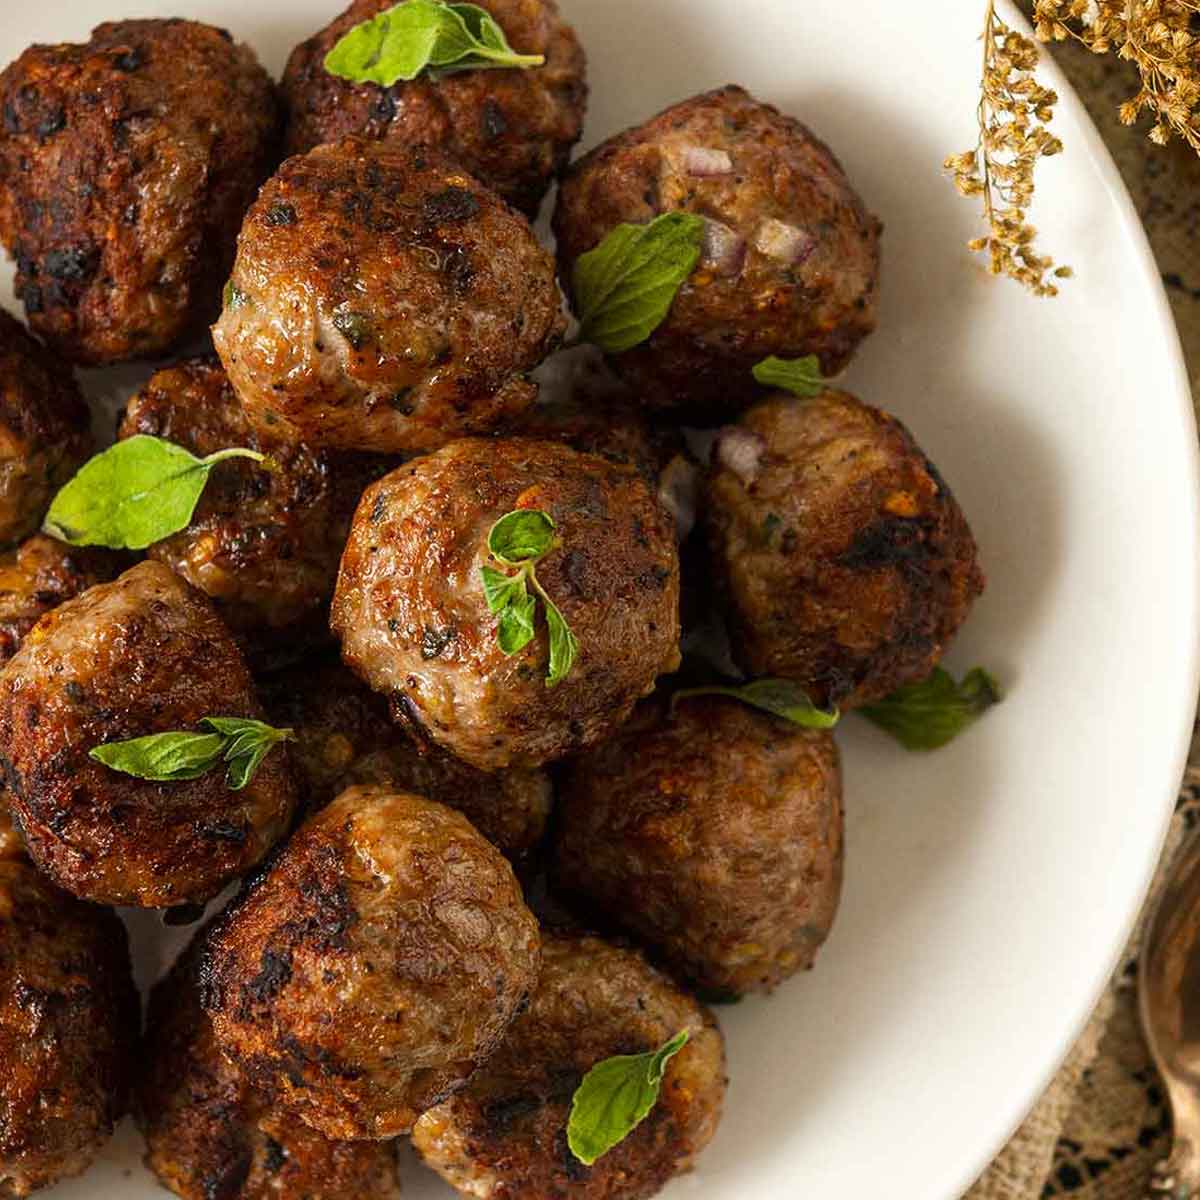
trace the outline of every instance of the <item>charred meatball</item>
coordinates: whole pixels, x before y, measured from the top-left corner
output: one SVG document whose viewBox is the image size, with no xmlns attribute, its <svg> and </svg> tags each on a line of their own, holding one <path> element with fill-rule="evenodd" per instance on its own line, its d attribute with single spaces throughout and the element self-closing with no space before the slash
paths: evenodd
<svg viewBox="0 0 1200 1200">
<path fill-rule="evenodd" d="M 179 963 L 152 992 L 137 1097 L 138 1120 L 148 1144 L 147 1164 L 165 1187 L 187 1200 L 274 1200 L 286 1196 L 310 1200 L 392 1200 L 400 1195 L 394 1148 L 390 1143 L 331 1141 L 277 1108 L 266 1095 L 253 1090 L 221 1053 L 201 1004 L 196 967 L 203 935 L 199 935 Z"/>
<path fill-rule="evenodd" d="M 70 370 L 32 338 L 18 321 L 0 309 L 0 546 L 14 543 L 38 529 L 54 495 L 86 459 L 92 447 L 89 412 Z M 4 179 L 0 173 L 0 214 L 3 210 Z"/>
<path fill-rule="evenodd" d="M 102 549 L 70 546 L 53 538 L 39 534 L 27 539 L 16 549 L 0 556 L 0 665 L 8 661 L 15 653 L 23 638 L 45 613 L 80 594 L 95 584 L 111 580 L 118 572 L 122 557 Z"/>
<path fill-rule="evenodd" d="M 636 470 L 552 442 L 463 440 L 397 470 L 367 491 L 360 504 L 343 559 L 331 617 L 346 662 L 376 690 L 391 697 L 395 715 L 482 771 L 541 764 L 596 741 L 618 726 L 660 675 L 679 664 L 679 563 L 671 521 Z M 501 650 L 481 582 L 481 567 L 489 563 L 488 534 L 496 520 L 518 508 L 545 510 L 555 523 L 558 545 L 537 564 L 537 578 L 579 640 L 579 655 L 570 673 L 554 687 L 547 686 L 548 638 L 543 618 L 538 617 L 535 636 L 523 650 L 509 657 Z"/>
<path fill-rule="evenodd" d="M 5 1066 L 0 1078 L 0 1197 L 21 1197 L 86 1170 L 126 1110 L 131 1069 L 140 1020 L 124 927 L 112 912 L 76 901 L 41 876 L 27 861 L 0 861 L 0 1060 Z"/>
<path fill-rule="evenodd" d="M 611 139 L 574 164 L 563 182 L 554 221 L 564 275 L 569 279 L 575 261 L 622 223 L 642 225 L 669 211 L 686 211 L 704 218 L 706 231 L 703 259 L 678 294 L 666 320 L 646 342 L 619 356 L 616 365 L 652 408 L 676 410 L 696 422 L 734 413 L 757 395 L 751 368 L 770 355 L 793 357 L 817 354 L 827 375 L 842 369 L 876 322 L 880 224 L 865 208 L 831 151 L 801 124 L 732 86 L 686 100 L 642 125 Z"/>
<path fill-rule="evenodd" d="M 551 257 L 537 243 L 527 223 L 492 192 L 436 153 L 395 143 L 349 139 L 289 160 L 263 189 L 245 222 L 224 311 L 212 334 L 233 386 L 253 419 L 317 445 L 391 453 L 423 451 L 465 434 L 490 432 L 527 409 L 537 390 L 524 376 L 555 347 L 565 327 Z"/>
<path fill-rule="evenodd" d="M 250 50 L 211 26 L 183 20 L 136 20 L 100 25 L 86 44 L 34 45 L 0 75 L 0 239 L 17 262 L 16 290 L 33 326 L 58 354 L 79 363 L 102 364 L 163 353 L 211 316 L 232 260 L 237 230 L 256 189 L 274 165 L 279 123 L 273 84 Z"/>
<path fill-rule="evenodd" d="M 558 889 L 641 940 L 679 976 L 706 993 L 722 996 L 769 990 L 795 972 L 810 967 L 834 920 L 842 882 L 843 832 L 841 780 L 837 749 L 828 733 L 800 729 L 732 700 L 699 698 L 684 700 L 670 716 L 663 705 L 649 703 L 615 739 L 571 761 L 562 784 L 563 801 L 551 872 Z"/>
<path fill-rule="evenodd" d="M 294 50 L 281 84 L 288 115 L 287 146 L 293 155 L 349 135 L 437 147 L 530 217 L 535 216 L 547 189 L 564 168 L 582 130 L 587 96 L 584 53 L 571 27 L 562 20 L 556 0 L 483 0 L 482 6 L 498 21 L 514 51 L 545 56 L 544 66 L 526 70 L 474 70 L 434 77 L 430 74 L 386 88 L 373 84 L 357 84 L 327 73 L 324 58 L 347 31 L 392 7 L 394 0 L 357 0 L 335 21 Z"/>
<path fill-rule="evenodd" d="M 262 466 L 246 460 L 228 461 L 214 471 L 188 528 L 150 547 L 149 556 L 162 561 L 212 598 L 220 615 L 236 633 L 293 629 L 298 626 L 324 625 L 353 511 L 367 482 L 353 455 L 321 453 L 269 429 L 256 430 L 243 411 L 218 361 L 197 358 L 158 372 L 129 403 L 117 436 L 152 435 L 180 444 L 201 457 L 234 446 L 251 448 L 269 456 Z"/>
<path fill-rule="evenodd" d="M 524 864 L 543 838 L 551 806 L 552 791 L 548 775 L 540 769 L 513 769 L 489 775 L 470 766 L 439 747 L 418 743 L 390 720 L 387 701 L 362 684 L 355 675 L 339 663 L 333 662 L 316 667 L 306 664 L 264 681 L 264 700 L 273 723 L 296 730 L 293 758 L 304 806 L 310 811 L 323 807 L 352 784 L 372 784 L 415 793 L 464 813 L 481 833 L 515 863 Z"/>
<path fill-rule="evenodd" d="M 747 672 L 756 676 L 782 676 L 802 684 L 816 703 L 847 709 L 875 701 L 902 685 L 927 676 L 985 586 L 971 531 L 948 486 L 900 422 L 844 393 L 831 391 L 812 401 L 779 396 L 763 401 L 717 437 L 707 488 L 707 528 L 713 570 L 726 596 L 734 651 Z"/>
<path fill-rule="evenodd" d="M 195 729 L 203 717 L 213 715 L 259 718 L 263 715 L 243 659 L 206 597 L 158 562 L 145 562 L 53 610 L 41 619 L 0 674 L 0 755 L 9 785 L 9 798 L 36 864 L 69 892 L 98 903 L 163 907 L 204 902 L 261 859 L 288 826 L 296 800 L 286 757 L 280 749 L 270 752 L 245 790 L 231 791 L 220 769 L 191 780 L 157 783 L 119 773 L 88 757 L 96 745 L 168 731 Z"/>
<path fill-rule="evenodd" d="M 273 864 L 223 916 L 207 946 L 203 966 L 204 1001 L 222 1049 L 254 1087 L 277 1094 L 279 1101 L 328 1138 L 386 1138 L 408 1132 L 418 1115 L 456 1090 L 494 1048 L 536 983 L 540 956 L 537 922 L 525 906 L 510 865 L 459 813 L 419 797 L 382 788 L 352 788 L 303 824 Z"/>
<path fill-rule="evenodd" d="M 686 1171 L 713 1136 L 720 1117 L 725 1089 L 723 1038 L 711 1015 L 636 955 L 592 937 L 545 936 L 543 972 L 529 1009 L 518 1018 L 498 1051 L 459 1094 L 423 1114 L 413 1130 L 413 1144 L 428 1164 L 463 1194 L 488 1200 L 642 1200 L 657 1193 L 673 1176 Z M 573 1093 L 590 1067 L 611 1056 L 651 1052 L 685 1029 L 691 1039 L 668 1064 L 658 1101 L 644 1121 L 589 1169 L 573 1157 L 566 1140 L 566 1127 Z"/>
</svg>

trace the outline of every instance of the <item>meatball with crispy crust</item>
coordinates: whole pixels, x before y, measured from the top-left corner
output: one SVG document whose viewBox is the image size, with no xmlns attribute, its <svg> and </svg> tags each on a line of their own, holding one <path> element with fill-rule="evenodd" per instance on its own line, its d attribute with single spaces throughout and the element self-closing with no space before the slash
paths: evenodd
<svg viewBox="0 0 1200 1200">
<path fill-rule="evenodd" d="M 438 147 L 532 219 L 549 187 L 564 168 L 582 130 L 587 96 L 585 56 L 572 28 L 562 20 L 556 0 L 483 0 L 482 6 L 496 19 L 516 53 L 546 56 L 546 64 L 532 69 L 473 70 L 435 76 L 428 73 L 385 89 L 373 83 L 359 84 L 331 75 L 324 68 L 325 57 L 347 31 L 392 7 L 394 0 L 356 0 L 325 29 L 295 48 L 284 73 L 282 89 L 288 116 L 287 143 L 289 153 L 303 153 L 317 145 L 351 135 Z"/>
<path fill-rule="evenodd" d="M 154 988 L 150 1001 L 142 1064 L 136 1088 L 137 1119 L 149 1146 L 145 1162 L 165 1187 L 187 1200 L 274 1200 L 282 1196 L 307 1200 L 392 1200 L 400 1195 L 394 1146 L 385 1142 L 331 1141 L 277 1107 L 269 1097 L 252 1089 L 222 1054 L 201 1004 L 196 967 L 204 932 L 199 933 L 170 974 Z"/>
<path fill-rule="evenodd" d="M 202 457 L 230 447 L 247 447 L 269 456 L 262 466 L 245 459 L 225 462 L 212 475 L 188 527 L 151 547 L 148 555 L 163 562 L 210 596 L 223 620 L 237 633 L 289 630 L 312 623 L 324 624 L 353 510 L 366 483 L 350 455 L 317 451 L 269 429 L 256 430 L 240 405 L 219 363 L 211 358 L 189 360 L 157 372 L 129 402 L 117 437 L 148 435 L 168 439 Z"/>
<path fill-rule="evenodd" d="M 832 924 L 841 895 L 843 849 L 841 777 L 836 745 L 828 733 L 801 729 L 733 700 L 697 697 L 680 702 L 672 714 L 663 703 L 649 702 L 614 739 L 571 761 L 562 781 L 563 800 L 552 858 L 552 877 L 558 890 L 584 906 L 595 918 L 612 923 L 637 938 L 683 980 L 715 996 L 768 990 L 797 971 L 810 967 Z"/>
<path fill-rule="evenodd" d="M 11 544 L 36 531 L 57 490 L 70 479 L 92 449 L 89 412 L 70 369 L 32 338 L 15 318 L 0 309 L 0 546 Z M 0 207 L 3 203 L 3 179 L 0 175 Z"/>
<path fill-rule="evenodd" d="M 760 403 L 717 437 L 707 489 L 707 529 L 712 569 L 725 594 L 734 653 L 749 675 L 786 677 L 801 684 L 816 703 L 847 709 L 867 704 L 930 673 L 985 585 L 971 531 L 950 489 L 901 422 L 847 394 L 833 391 L 804 402 L 781 394 Z"/>
<path fill-rule="evenodd" d="M 391 697 L 394 714 L 481 771 L 538 765 L 597 741 L 621 724 L 637 700 L 651 691 L 658 675 L 674 670 L 679 664 L 679 563 L 671 519 L 635 469 L 549 442 L 510 439 L 460 441 L 391 473 L 363 495 L 345 552 L 332 611 L 332 626 L 342 642 L 343 658 L 373 689 Z M 489 532 L 502 515 L 520 508 L 546 511 L 555 524 L 557 545 L 536 564 L 537 579 L 578 639 L 578 656 L 566 678 L 548 687 L 549 639 L 543 614 L 536 617 L 535 636 L 520 652 L 504 655 L 482 585 L 480 568 L 490 564 Z"/>
<path fill-rule="evenodd" d="M 413 1144 L 426 1162 L 462 1194 L 490 1200 L 641 1200 L 656 1194 L 673 1176 L 687 1171 L 711 1139 L 719 1121 L 726 1087 L 723 1039 L 712 1015 L 633 953 L 591 937 L 544 936 L 542 974 L 529 1008 L 517 1019 L 498 1051 L 472 1078 L 465 1090 L 423 1114 L 413 1130 Z M 633 1131 L 589 1168 L 572 1155 L 565 1136 L 571 1098 L 587 1070 L 608 1057 L 654 1051 L 682 1030 L 690 1040 L 668 1063 L 657 1103 Z"/>
<path fill-rule="evenodd" d="M 162 354 L 210 318 L 232 260 L 237 231 L 256 190 L 276 162 L 279 116 L 273 85 L 251 50 L 217 28 L 185 20 L 133 20 L 100 25 L 86 44 L 34 45 L 0 75 L 0 239 L 17 262 L 16 290 L 34 328 L 56 352 L 77 363 L 102 364 Z"/>
<path fill-rule="evenodd" d="M 246 219 L 223 315 L 213 330 L 214 343 L 244 406 L 258 424 L 270 424 L 314 445 L 390 453 L 422 452 L 468 434 L 492 432 L 527 409 L 537 392 L 525 375 L 555 348 L 565 327 L 551 256 L 538 244 L 528 224 L 492 192 L 439 154 L 397 143 L 349 139 L 288 160 L 263 189 Z"/>
<path fill-rule="evenodd" d="M 24 860 L 0 861 L 0 1063 L 0 1197 L 23 1197 L 87 1169 L 127 1109 L 130 1075 L 140 1023 L 140 1009 L 133 983 L 125 930 L 113 912 L 82 903 L 55 887 Z"/>
<path fill-rule="evenodd" d="M 262 681 L 264 702 L 273 724 L 294 729 L 297 737 L 292 752 L 303 805 L 310 811 L 322 807 L 352 784 L 373 784 L 416 793 L 461 812 L 514 863 L 525 865 L 543 838 L 552 803 L 552 788 L 547 774 L 542 769 L 512 769 L 491 774 L 477 770 L 437 746 L 417 742 L 390 720 L 387 700 L 367 688 L 354 674 L 335 660 L 315 667 L 309 662 Z"/>
<path fill-rule="evenodd" d="M 536 983 L 540 957 L 538 928 L 507 861 L 458 813 L 420 797 L 383 788 L 355 787 L 306 821 L 270 866 L 222 917 L 207 944 L 201 970 L 203 999 L 223 1051 L 254 1087 L 276 1095 L 280 1103 L 328 1138 L 379 1139 L 407 1133 L 419 1114 L 455 1091 L 493 1050 Z"/>
<path fill-rule="evenodd" d="M 572 166 L 561 187 L 554 223 L 564 275 L 569 280 L 575 262 L 621 224 L 643 225 L 668 212 L 688 212 L 703 218 L 706 230 L 702 260 L 676 297 L 667 319 L 647 341 L 613 360 L 648 406 L 677 412 L 700 424 L 735 412 L 761 393 L 750 372 L 764 357 L 817 355 L 827 375 L 841 370 L 876 323 L 881 224 L 867 210 L 830 150 L 800 123 L 759 102 L 742 89 L 732 86 L 691 98 L 599 146 Z"/>
<path fill-rule="evenodd" d="M 42 617 L 0 674 L 0 754 L 9 787 L 9 798 L 36 864 L 70 893 L 98 903 L 162 907 L 207 901 L 231 880 L 255 865 L 288 828 L 296 798 L 284 750 L 269 752 L 251 782 L 241 791 L 230 790 L 220 768 L 190 780 L 152 782 L 114 771 L 88 756 L 100 744 L 171 731 L 195 730 L 204 716 L 263 717 L 254 688 L 237 648 L 206 597 L 158 562 L 143 562 L 110 583 L 99 584 Z"/>
</svg>

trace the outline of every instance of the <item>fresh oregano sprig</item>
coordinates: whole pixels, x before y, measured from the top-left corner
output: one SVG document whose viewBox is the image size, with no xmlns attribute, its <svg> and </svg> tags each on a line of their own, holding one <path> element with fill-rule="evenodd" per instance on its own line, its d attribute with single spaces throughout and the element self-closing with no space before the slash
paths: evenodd
<svg viewBox="0 0 1200 1200">
<path fill-rule="evenodd" d="M 755 379 L 760 385 L 789 391 L 802 398 L 816 398 L 828 389 L 829 381 L 822 373 L 819 360 L 815 354 L 796 359 L 787 359 L 771 356 L 756 365 L 752 372 Z"/>
<path fill-rule="evenodd" d="M 502 651 L 510 656 L 522 650 L 535 637 L 535 617 L 538 598 L 544 607 L 549 639 L 549 661 L 546 685 L 553 688 L 569 674 L 578 655 L 579 644 L 562 614 L 541 585 L 536 574 L 537 563 L 559 545 L 555 524 L 549 514 L 539 510 L 515 510 L 502 517 L 493 525 L 488 538 L 489 553 L 503 566 L 516 568 L 516 574 L 509 575 L 488 565 L 479 568 L 489 610 L 497 617 L 497 640 Z"/>
<path fill-rule="evenodd" d="M 972 668 L 959 683 L 943 668 L 937 667 L 926 679 L 903 686 L 878 702 L 860 708 L 861 714 L 888 732 L 909 750 L 924 751 L 940 748 L 955 738 L 1003 697 L 995 678 L 983 668 Z"/>
<path fill-rule="evenodd" d="M 406 0 L 347 31 L 324 58 L 326 72 L 357 83 L 373 83 L 386 87 L 416 78 L 423 72 L 449 73 L 468 70 L 536 67 L 545 64 L 545 55 L 518 54 L 509 44 L 501 27 L 487 11 L 471 3 L 451 3 L 444 0 Z"/>
<path fill-rule="evenodd" d="M 89 460 L 55 496 L 43 525 L 44 532 L 68 544 L 104 546 L 114 549 L 141 550 L 188 526 L 213 467 L 228 459 L 244 458 L 260 463 L 267 462 L 265 455 L 247 448 L 230 448 L 199 458 L 183 447 L 166 440 L 147 435 L 137 435 L 120 441 Z"/>
<path fill-rule="evenodd" d="M 204 732 L 172 731 L 98 745 L 89 751 L 89 757 L 113 770 L 145 780 L 169 782 L 199 778 L 223 763 L 227 764 L 226 783 L 231 790 L 242 790 L 252 780 L 263 760 L 274 746 L 294 738 L 293 729 L 278 728 L 251 718 L 214 716 L 202 719 L 199 723 Z"/>
<path fill-rule="evenodd" d="M 813 729 L 831 729 L 839 722 L 840 714 L 837 709 L 825 710 L 817 707 L 798 684 L 784 679 L 766 678 L 739 685 L 712 685 L 683 689 L 673 694 L 671 701 L 672 712 L 678 703 L 692 697 L 715 695 L 731 698 L 804 728 Z"/>
<path fill-rule="evenodd" d="M 667 1064 L 688 1042 L 690 1034 L 685 1030 L 679 1032 L 658 1049 L 644 1054 L 614 1056 L 597 1063 L 586 1074 L 573 1096 L 567 1128 L 568 1144 L 573 1156 L 589 1167 L 627 1136 L 649 1113 L 658 1099 Z"/>
</svg>

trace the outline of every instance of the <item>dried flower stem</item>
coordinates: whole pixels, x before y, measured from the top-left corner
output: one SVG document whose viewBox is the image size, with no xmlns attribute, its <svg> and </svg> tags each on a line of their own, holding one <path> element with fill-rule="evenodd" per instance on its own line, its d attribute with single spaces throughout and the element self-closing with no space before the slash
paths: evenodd
<svg viewBox="0 0 1200 1200">
<path fill-rule="evenodd" d="M 987 253 L 992 274 L 1010 276 L 1040 296 L 1056 296 L 1057 289 L 1050 277 L 1064 278 L 1070 275 L 1069 267 L 1056 267 L 1052 258 L 1039 255 L 1034 246 L 1036 231 L 1026 220 L 1034 192 L 1034 169 L 1039 159 L 1062 152 L 1062 143 L 1046 129 L 1058 97 L 1053 90 L 1040 86 L 1034 76 L 1040 55 L 1036 43 L 1012 30 L 996 14 L 994 0 L 987 1 L 983 38 L 983 59 L 980 102 L 978 109 L 979 139 L 975 150 L 947 158 L 945 164 L 962 196 L 981 197 L 989 234 L 969 242 L 970 250 Z"/>
</svg>

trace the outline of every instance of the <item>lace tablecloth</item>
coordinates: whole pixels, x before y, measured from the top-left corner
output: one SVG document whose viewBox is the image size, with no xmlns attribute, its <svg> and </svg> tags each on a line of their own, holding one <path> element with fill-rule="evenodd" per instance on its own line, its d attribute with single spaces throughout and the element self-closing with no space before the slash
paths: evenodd
<svg viewBox="0 0 1200 1200">
<path fill-rule="evenodd" d="M 1035 1200 L 1039 1197 L 1069 1197 L 1073 1200 L 1142 1200 L 1154 1162 L 1168 1150 L 1169 1116 L 1165 1099 L 1138 1027 L 1134 984 L 1140 931 L 1089 1026 L 1059 1074 L 1013 1140 L 974 1187 L 966 1200 Z M 1052 50 L 1087 105 L 1124 176 L 1147 229 L 1170 296 L 1191 373 L 1194 394 L 1200 398 L 1200 158 L 1178 142 L 1160 149 L 1146 140 L 1145 131 L 1119 126 L 1116 107 L 1137 90 L 1136 74 L 1113 56 L 1099 58 L 1068 44 Z M 1188 830 L 1200 819 L 1200 740 L 1194 742 L 1188 771 L 1183 781 L 1176 814 L 1151 902 Z"/>
</svg>

